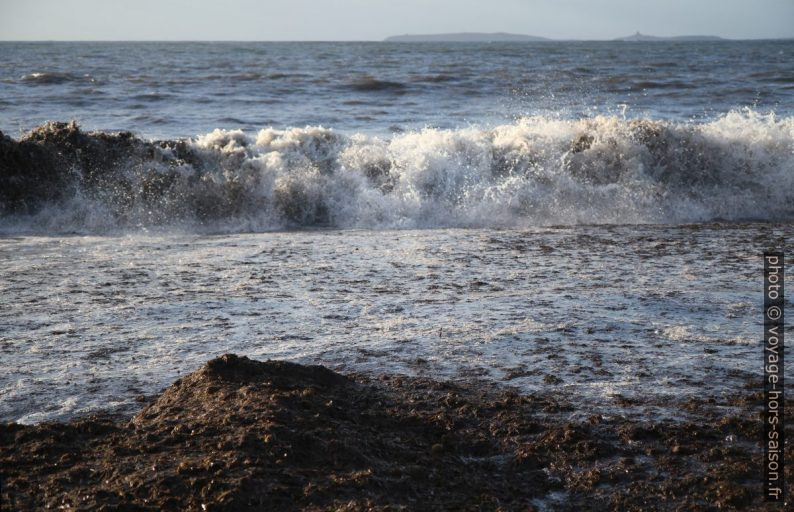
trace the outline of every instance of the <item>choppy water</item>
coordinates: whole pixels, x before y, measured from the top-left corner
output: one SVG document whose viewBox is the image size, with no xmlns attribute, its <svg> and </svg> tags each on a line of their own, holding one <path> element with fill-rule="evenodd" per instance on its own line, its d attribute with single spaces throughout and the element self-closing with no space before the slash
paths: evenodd
<svg viewBox="0 0 794 512">
<path fill-rule="evenodd" d="M 15 136 L 45 120 L 75 119 L 88 129 L 134 131 L 145 140 L 131 144 L 103 136 L 85 139 L 82 150 L 49 132 L 25 138 L 72 157 L 64 167 L 45 171 L 30 190 L 6 167 L 0 201 L 0 419 L 38 422 L 108 407 L 133 408 L 135 395 L 153 393 L 217 354 L 227 353 L 325 363 L 342 370 L 409 373 L 447 378 L 482 378 L 528 391 L 548 390 L 582 398 L 582 415 L 597 409 L 616 412 L 618 397 L 640 397 L 640 414 L 665 415 L 664 400 L 719 395 L 740 389 L 761 367 L 761 250 L 790 248 L 794 223 L 794 42 L 725 43 L 356 44 L 118 43 L 0 43 L 0 129 Z M 114 154 L 112 167 L 95 168 L 83 149 Z"/>
<path fill-rule="evenodd" d="M 729 111 L 749 107 L 761 113 L 773 111 L 782 117 L 794 114 L 794 41 L 678 43 L 574 42 L 478 44 L 334 43 L 0 43 L 0 129 L 13 135 L 48 120 L 78 119 L 87 129 L 133 130 L 150 137 L 171 138 L 204 134 L 218 128 L 252 131 L 270 126 L 281 128 L 319 125 L 347 132 L 382 133 L 426 127 L 459 128 L 470 124 L 501 125 L 526 115 L 570 119 L 606 115 L 675 120 L 712 120 Z"/>
</svg>

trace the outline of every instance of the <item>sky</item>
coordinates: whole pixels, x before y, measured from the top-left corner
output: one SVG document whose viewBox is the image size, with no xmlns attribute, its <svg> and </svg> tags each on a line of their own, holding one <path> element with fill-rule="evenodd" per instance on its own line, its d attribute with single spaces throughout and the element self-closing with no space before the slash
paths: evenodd
<svg viewBox="0 0 794 512">
<path fill-rule="evenodd" d="M 639 32 L 654 35 L 716 35 L 729 38 L 763 38 L 794 37 L 794 0 L 319 0 L 0 0 L 0 40 L 380 40 L 390 35 L 459 32 L 507 32 L 566 39 L 609 39 Z"/>
</svg>

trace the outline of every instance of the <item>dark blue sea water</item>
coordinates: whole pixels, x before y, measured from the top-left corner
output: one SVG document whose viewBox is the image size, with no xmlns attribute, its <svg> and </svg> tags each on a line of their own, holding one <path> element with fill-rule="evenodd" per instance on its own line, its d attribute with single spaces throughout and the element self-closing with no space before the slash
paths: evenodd
<svg viewBox="0 0 794 512">
<path fill-rule="evenodd" d="M 89 129 L 130 130 L 150 137 L 185 137 L 210 132 L 216 128 L 254 130 L 270 126 L 282 128 L 320 125 L 348 132 L 382 133 L 426 127 L 457 128 L 473 125 L 500 125 L 525 116 L 577 119 L 598 114 L 670 120 L 712 120 L 732 110 L 750 108 L 757 112 L 789 116 L 794 112 L 794 41 L 756 41 L 748 42 L 564 42 L 475 44 L 435 43 L 0 43 L 0 130 L 15 135 L 47 120 L 75 120 Z"/>
</svg>

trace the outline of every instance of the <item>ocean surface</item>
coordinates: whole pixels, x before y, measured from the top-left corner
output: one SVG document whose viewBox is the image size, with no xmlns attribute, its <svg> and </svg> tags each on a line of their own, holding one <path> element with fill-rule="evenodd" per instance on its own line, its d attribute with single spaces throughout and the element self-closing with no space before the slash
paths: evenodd
<svg viewBox="0 0 794 512">
<path fill-rule="evenodd" d="M 25 190 L 20 179 L 1 177 L 18 189 L 0 195 L 0 419 L 29 423 L 66 419 L 95 410 L 133 411 L 138 395 L 151 395 L 214 356 L 226 353 L 326 364 L 337 370 L 481 380 L 525 392 L 552 392 L 581 398 L 581 414 L 675 415 L 665 404 L 737 392 L 761 373 L 762 250 L 790 248 L 794 231 L 794 41 L 684 43 L 570 42 L 486 44 L 398 43 L 0 43 L 0 129 L 8 137 L 49 147 L 57 163 Z M 60 125 L 25 134 L 45 121 L 74 121 L 82 129 Z"/>
<path fill-rule="evenodd" d="M 511 124 L 524 117 L 542 116 L 550 120 L 591 118 L 598 115 L 678 121 L 712 121 L 734 110 L 751 109 L 759 114 L 775 113 L 782 118 L 794 114 L 794 41 L 749 41 L 745 42 L 633 42 L 560 42 L 476 44 L 456 43 L 0 43 L 0 130 L 14 136 L 47 120 L 65 121 L 75 119 L 88 129 L 131 130 L 147 137 L 168 138 L 197 136 L 221 128 L 254 132 L 270 126 L 281 129 L 320 126 L 345 132 L 385 135 L 428 127 L 459 129 L 474 125 L 484 127 Z"/>
</svg>

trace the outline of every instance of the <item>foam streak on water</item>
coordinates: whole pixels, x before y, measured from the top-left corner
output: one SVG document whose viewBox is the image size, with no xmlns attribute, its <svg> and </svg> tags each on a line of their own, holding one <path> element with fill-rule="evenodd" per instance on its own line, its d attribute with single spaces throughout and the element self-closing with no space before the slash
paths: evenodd
<svg viewBox="0 0 794 512">
<path fill-rule="evenodd" d="M 582 413 L 618 411 L 618 397 L 640 397 L 639 413 L 657 417 L 667 414 L 660 402 L 737 392 L 759 371 L 761 273 L 759 250 L 769 239 L 790 245 L 793 233 L 790 225 L 703 225 L 547 228 L 524 230 L 319 231 L 215 236 L 32 237 L 0 239 L 3 307 L 0 316 L 0 419 L 36 422 L 109 407 L 134 408 L 136 395 L 153 393 L 217 355 L 232 352 L 254 357 L 325 363 L 336 369 L 381 373 L 396 372 L 444 378 L 484 378 L 528 392 L 544 389 L 587 403 Z"/>
</svg>

